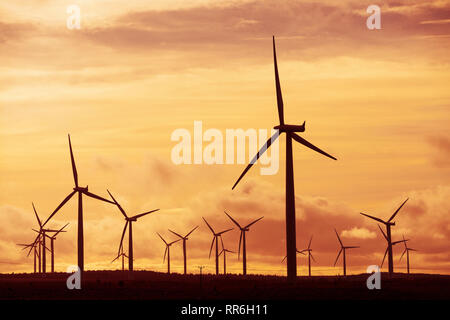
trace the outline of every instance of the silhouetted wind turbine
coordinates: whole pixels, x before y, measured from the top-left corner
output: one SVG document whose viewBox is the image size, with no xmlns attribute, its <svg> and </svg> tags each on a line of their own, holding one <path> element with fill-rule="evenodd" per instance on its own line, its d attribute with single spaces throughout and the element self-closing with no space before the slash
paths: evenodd
<svg viewBox="0 0 450 320">
<path fill-rule="evenodd" d="M 184 269 L 184 274 L 187 274 L 187 262 L 186 243 L 187 239 L 188 241 L 188 236 L 199 227 L 197 225 L 196 227 L 192 229 L 189 233 L 184 236 L 184 237 L 177 233 L 169 229 L 169 231 L 176 235 L 177 236 L 181 238 L 179 239 L 183 241 L 183 251 Z"/>
<path fill-rule="evenodd" d="M 30 248 L 30 250 L 28 254 L 27 253 L 27 258 L 30 254 L 32 250 L 34 253 L 34 273 L 38 272 L 37 271 L 37 265 L 38 251 L 36 247 L 37 247 L 37 243 L 35 241 L 29 244 L 16 244 L 19 246 L 23 247 L 22 250 L 24 250 L 28 248 Z"/>
<path fill-rule="evenodd" d="M 224 264 L 223 266 L 224 270 L 224 275 L 226 275 L 227 274 L 226 269 L 226 254 L 229 253 L 236 253 L 233 251 L 229 250 L 225 248 L 223 248 L 221 252 L 220 251 L 219 256 L 223 254 L 223 258 Z"/>
<path fill-rule="evenodd" d="M 287 263 L 287 277 L 292 282 L 296 277 L 296 229 L 295 206 L 294 176 L 293 167 L 292 139 L 317 152 L 332 159 L 337 160 L 336 158 L 325 152 L 298 135 L 296 132 L 305 132 L 305 122 L 301 125 L 289 125 L 284 123 L 284 109 L 281 88 L 279 79 L 274 36 L 273 39 L 273 48 L 276 90 L 279 120 L 280 124 L 273 128 L 279 130 L 266 142 L 240 176 L 232 188 L 233 190 L 241 179 L 259 158 L 270 146 L 278 137 L 280 133 L 286 133 L 286 218 L 286 241 Z"/>
<path fill-rule="evenodd" d="M 51 236 L 46 235 L 50 240 L 51 261 L 51 271 L 53 274 L 54 270 L 54 262 L 55 256 L 54 241 L 56 240 L 56 236 L 60 233 L 63 232 L 67 232 L 63 230 L 70 224 L 68 223 L 65 225 Z"/>
<path fill-rule="evenodd" d="M 335 232 L 339 241 L 341 248 L 339 252 L 335 261 L 334 266 L 335 266 L 342 251 L 343 255 L 343 273 L 345 277 L 346 275 L 346 249 L 360 248 L 358 247 L 360 246 L 344 246 L 336 230 L 335 228 Z"/>
<path fill-rule="evenodd" d="M 41 265 L 42 267 L 42 272 L 46 274 L 46 251 L 41 249 L 42 244 L 45 248 L 45 234 L 46 230 L 43 229 L 43 226 L 39 217 L 36 209 L 33 202 L 32 201 L 32 205 L 35 216 L 38 222 L 39 228 L 38 234 L 34 242 L 38 242 L 39 260 L 39 273 L 41 273 Z M 30 250 L 29 254 L 31 252 L 31 248 Z M 35 231 L 37 230 L 32 229 Z"/>
<path fill-rule="evenodd" d="M 307 249 L 304 249 L 299 252 L 301 253 L 308 252 L 308 264 L 309 276 L 311 276 L 311 259 L 315 262 L 316 262 L 312 254 L 311 244 L 312 240 L 313 237 L 311 236 Z"/>
<path fill-rule="evenodd" d="M 116 258 L 111 261 L 111 263 L 112 263 L 118 259 L 120 256 L 122 259 L 121 258 L 122 262 L 122 271 L 126 270 L 124 269 L 125 265 L 124 261 L 125 257 L 129 259 L 129 258 L 123 251 L 123 247 L 122 245 L 121 251 Z"/>
<path fill-rule="evenodd" d="M 206 219 L 202 217 L 205 222 L 213 234 L 213 238 L 210 249 L 209 254 L 209 258 L 210 258 L 214 242 L 216 243 L 216 250 L 215 255 L 216 261 L 215 259 L 216 267 L 216 275 L 220 274 L 219 273 L 219 257 L 218 238 L 223 234 L 229 231 L 233 230 L 233 228 L 232 228 L 216 233 L 206 220 Z"/>
<path fill-rule="evenodd" d="M 385 221 L 381 219 L 361 212 L 360 214 L 379 222 L 385 225 L 386 227 L 386 237 L 385 237 L 388 243 L 388 262 L 389 273 L 390 277 L 394 272 L 393 259 L 392 247 L 391 226 L 395 226 L 395 222 L 391 222 L 395 217 L 400 210 L 408 200 L 410 198 L 407 198 L 393 214 L 389 219 L 390 220 Z"/>
<path fill-rule="evenodd" d="M 80 187 L 78 183 L 78 176 L 74 158 L 71 144 L 70 135 L 68 135 L 70 154 L 73 174 L 75 187 L 74 186 L 73 190 L 58 206 L 44 223 L 43 227 L 72 197 L 76 193 L 78 193 L 78 226 L 77 224 L 78 232 L 78 266 L 80 271 L 84 271 L 84 246 L 83 211 L 83 203 L 82 198 L 83 194 L 89 197 L 109 203 L 114 204 L 114 203 L 102 197 L 92 193 L 88 191 L 88 186 L 84 187 Z"/>
<path fill-rule="evenodd" d="M 243 261 L 243 275 L 247 275 L 247 265 L 246 244 L 246 232 L 250 231 L 249 230 L 250 225 L 251 226 L 263 218 L 264 217 L 261 217 L 255 220 L 247 225 L 243 227 L 241 227 L 239 223 L 234 219 L 225 211 L 224 210 L 225 213 L 240 230 L 240 235 L 238 251 L 238 260 L 240 256 L 241 243 L 242 243 Z"/>
<path fill-rule="evenodd" d="M 157 233 L 158 235 L 164 243 L 165 243 L 166 247 L 164 255 L 163 262 L 165 261 L 166 256 L 167 254 L 167 259 L 168 263 L 167 267 L 168 269 L 167 273 L 170 274 L 170 246 L 177 242 L 181 240 L 182 239 L 178 239 L 169 243 L 158 233 Z"/>
<path fill-rule="evenodd" d="M 382 261 L 380 268 L 382 268 L 387 254 L 388 253 L 389 245 L 386 248 Z M 404 240 L 394 241 L 392 242 L 392 246 L 393 246 L 399 243 L 402 243 L 409 240 Z M 378 226 L 385 239 L 388 240 L 387 236 L 384 232 L 378 224 Z"/>
<path fill-rule="evenodd" d="M 400 262 L 405 253 L 406 253 L 407 261 L 407 273 L 410 274 L 410 268 L 409 251 L 418 251 L 418 250 L 411 248 L 408 247 L 406 243 L 410 239 L 406 240 L 405 239 L 403 235 L 403 241 L 405 249 L 404 250 L 399 260 Z"/>
<path fill-rule="evenodd" d="M 125 218 L 126 222 L 123 231 L 119 247 L 118 254 L 119 256 L 123 243 L 124 236 L 128 226 L 129 228 L 129 248 L 128 252 L 129 256 L 128 260 L 129 264 L 129 271 L 133 271 L 133 247 L 132 226 L 132 222 L 136 222 L 138 218 L 142 217 L 151 213 L 158 211 L 160 209 L 156 209 L 146 212 L 130 217 L 128 217 L 126 213 L 119 203 L 116 200 L 110 192 L 111 191 L 107 190 L 110 196 Z"/>
</svg>

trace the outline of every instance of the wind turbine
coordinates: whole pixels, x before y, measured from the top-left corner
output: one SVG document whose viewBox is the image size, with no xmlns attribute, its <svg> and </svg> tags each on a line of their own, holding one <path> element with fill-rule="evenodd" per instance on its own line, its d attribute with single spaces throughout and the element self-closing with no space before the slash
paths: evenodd
<svg viewBox="0 0 450 320">
<path fill-rule="evenodd" d="M 335 261 L 334 266 L 335 266 L 338 260 L 341 253 L 342 251 L 343 255 L 343 273 L 345 277 L 346 275 L 346 249 L 360 248 L 358 247 L 360 246 L 344 246 L 335 228 L 335 232 L 336 234 L 338 239 L 341 246 L 341 250 L 339 252 Z"/>
<path fill-rule="evenodd" d="M 38 272 L 37 271 L 37 259 L 41 259 L 39 257 L 38 249 L 36 248 L 38 244 L 35 241 L 29 244 L 16 244 L 19 246 L 23 247 L 22 250 L 24 250 L 28 248 L 30 248 L 30 250 L 28 254 L 27 253 L 27 258 L 30 254 L 32 250 L 34 253 L 34 273 Z"/>
<path fill-rule="evenodd" d="M 182 239 L 178 239 L 169 243 L 167 243 L 165 239 L 158 233 L 157 233 L 158 235 L 164 243 L 165 243 L 166 247 L 164 255 L 163 262 L 164 263 L 167 254 L 167 259 L 168 263 L 167 267 L 168 269 L 167 273 L 170 274 L 170 246 L 177 242 L 181 240 Z"/>
<path fill-rule="evenodd" d="M 50 240 L 51 261 L 51 272 L 54 273 L 54 258 L 55 254 L 54 247 L 54 241 L 56 240 L 56 236 L 60 233 L 63 232 L 67 232 L 63 230 L 70 224 L 68 222 L 67 224 L 57 231 L 51 236 L 46 235 Z"/>
<path fill-rule="evenodd" d="M 386 248 L 382 261 L 380 268 L 382 268 L 387 254 L 388 253 L 389 245 Z M 393 246 L 399 243 L 403 243 L 409 240 L 402 239 L 404 240 L 394 241 L 392 242 L 392 246 Z M 387 236 L 384 232 L 378 224 L 378 226 L 385 239 L 388 240 Z"/>
<path fill-rule="evenodd" d="M 408 200 L 410 198 L 407 198 L 393 214 L 389 219 L 390 220 L 385 221 L 381 219 L 361 212 L 360 214 L 379 222 L 385 225 L 386 227 L 386 235 L 385 237 L 388 243 L 388 264 L 389 274 L 391 277 L 394 271 L 393 261 L 392 244 L 391 230 L 391 226 L 395 226 L 395 222 L 392 222 L 392 221 L 400 210 Z"/>
<path fill-rule="evenodd" d="M 125 257 L 129 259 L 129 258 L 123 251 L 123 245 L 121 249 L 121 250 L 117 257 L 113 260 L 110 262 L 112 263 L 118 259 L 120 256 L 122 259 L 121 258 L 122 262 L 122 271 L 126 270 L 124 268 L 125 263 L 124 262 Z"/>
<path fill-rule="evenodd" d="M 257 222 L 263 218 L 264 217 L 261 217 L 255 220 L 247 225 L 243 227 L 241 227 L 239 223 L 234 219 L 225 211 L 224 210 L 225 213 L 240 230 L 240 235 L 238 253 L 238 260 L 240 256 L 241 243 L 242 243 L 243 253 L 243 275 L 247 275 L 247 265 L 246 244 L 246 232 L 250 231 L 249 230 L 249 227 Z"/>
<path fill-rule="evenodd" d="M 405 253 L 406 253 L 407 261 L 407 273 L 410 274 L 409 251 L 418 251 L 418 250 L 411 248 L 408 247 L 406 243 L 410 239 L 406 240 L 404 239 L 404 235 L 403 237 L 403 241 L 405 248 L 401 256 L 399 261 L 401 261 L 401 260 Z"/>
<path fill-rule="evenodd" d="M 311 259 L 315 262 L 316 262 L 312 254 L 311 244 L 312 240 L 313 237 L 311 236 L 307 249 L 304 249 L 299 252 L 301 253 L 308 252 L 308 264 L 309 276 L 311 276 Z"/>
<path fill-rule="evenodd" d="M 70 200 L 75 193 L 78 193 L 78 245 L 78 265 L 80 272 L 84 271 L 84 239 L 83 216 L 83 202 L 82 198 L 83 194 L 89 197 L 109 203 L 114 204 L 114 203 L 102 197 L 92 193 L 88 191 L 88 186 L 84 187 L 79 186 L 78 181 L 78 176 L 71 144 L 70 135 L 68 135 L 70 153 L 74 182 L 75 185 L 72 192 L 63 200 L 48 218 L 44 223 L 43 226 Z"/>
<path fill-rule="evenodd" d="M 218 238 L 223 234 L 229 231 L 233 230 L 233 228 L 232 228 L 216 233 L 206 220 L 204 217 L 202 217 L 205 222 L 213 234 L 213 239 L 211 245 L 209 254 L 209 258 L 211 257 L 211 253 L 213 248 L 214 242 L 216 243 L 215 257 L 216 271 L 216 275 L 220 274 L 219 273 L 219 257 Z"/>
<path fill-rule="evenodd" d="M 129 264 L 129 271 L 133 271 L 133 245 L 132 226 L 132 222 L 136 222 L 138 218 L 142 217 L 151 213 L 158 211 L 160 209 L 156 209 L 146 212 L 130 217 L 128 217 L 126 213 L 119 203 L 116 200 L 111 193 L 110 193 L 108 189 L 107 191 L 114 202 L 113 203 L 119 208 L 120 212 L 124 215 L 126 222 L 123 231 L 119 247 L 118 254 L 119 255 L 122 247 L 123 245 L 123 241 L 125 233 L 127 229 L 128 226 L 129 228 L 129 238 L 128 245 L 129 243 L 129 248 L 128 252 L 129 256 L 128 260 Z"/>
<path fill-rule="evenodd" d="M 293 167 L 292 139 L 301 144 L 319 153 L 332 159 L 337 160 L 336 158 L 325 152 L 298 135 L 296 132 L 305 132 L 305 122 L 301 125 L 289 125 L 284 123 L 284 109 L 281 88 L 279 79 L 274 36 L 273 38 L 273 48 L 276 90 L 279 120 L 279 124 L 273 128 L 278 130 L 263 146 L 245 169 L 232 188 L 233 190 L 241 179 L 259 158 L 270 146 L 278 137 L 280 133 L 286 133 L 286 182 L 285 187 L 286 191 L 286 241 L 287 263 L 287 277 L 292 282 L 296 277 L 296 229 L 295 206 L 294 176 Z"/>
<path fill-rule="evenodd" d="M 51 268 L 53 273 L 54 267 L 54 263 L 53 250 L 52 252 L 53 246 L 53 242 L 52 237 L 48 236 L 47 232 L 48 233 L 57 233 L 61 232 L 60 230 L 56 230 L 44 228 L 44 224 L 42 224 L 40 220 L 36 209 L 34 203 L 32 203 L 33 208 L 34 212 L 39 224 L 39 230 L 33 229 L 32 230 L 39 234 L 36 236 L 35 242 L 39 240 L 39 244 L 40 246 L 42 245 L 42 253 L 41 251 L 41 247 L 39 249 L 42 254 L 42 259 L 40 259 L 40 263 L 42 263 L 42 272 L 46 274 L 46 249 L 50 251 L 51 255 L 51 260 L 52 264 Z M 51 244 L 52 248 L 51 250 L 46 247 L 46 238 L 49 238 L 51 240 Z M 68 225 L 66 224 L 67 225 L 62 228 L 64 228 Z"/>
<path fill-rule="evenodd" d="M 196 227 L 192 229 L 189 233 L 184 236 L 184 237 L 177 233 L 169 229 L 170 233 L 171 232 L 180 238 L 183 242 L 183 250 L 184 268 L 184 274 L 188 273 L 187 272 L 187 262 L 186 245 L 186 241 L 188 240 L 188 236 L 199 227 L 197 225 Z"/>
<path fill-rule="evenodd" d="M 226 254 L 229 253 L 236 253 L 233 251 L 229 250 L 225 248 L 223 248 L 221 252 L 220 251 L 219 256 L 223 254 L 223 258 L 224 264 L 223 266 L 224 270 L 224 275 L 228 274 L 226 272 Z"/>
<path fill-rule="evenodd" d="M 32 203 L 33 211 L 34 211 L 36 218 L 38 222 L 39 228 L 38 234 L 33 243 L 34 244 L 38 243 L 38 249 L 39 255 L 38 253 L 39 259 L 38 258 L 39 266 L 39 273 L 41 273 L 41 266 L 42 268 L 43 273 L 46 273 L 46 253 L 45 249 L 43 251 L 41 245 L 45 246 L 45 230 L 43 230 L 43 226 L 36 210 L 33 201 Z M 28 254 L 29 255 L 32 249 L 30 247 L 30 250 Z M 42 234 L 43 236 L 43 241 L 41 238 Z M 41 255 L 41 249 L 42 251 L 43 255 Z M 32 229 L 35 231 L 37 230 Z"/>
</svg>

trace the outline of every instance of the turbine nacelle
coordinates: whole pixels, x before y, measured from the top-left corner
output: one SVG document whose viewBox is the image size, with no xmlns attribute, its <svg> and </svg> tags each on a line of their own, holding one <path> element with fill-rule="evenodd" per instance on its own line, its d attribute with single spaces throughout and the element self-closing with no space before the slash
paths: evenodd
<svg viewBox="0 0 450 320">
<path fill-rule="evenodd" d="M 84 187 L 77 186 L 73 188 L 74 191 L 81 192 L 87 192 L 88 190 L 88 186 Z"/>
<path fill-rule="evenodd" d="M 276 129 L 280 131 L 281 132 L 305 132 L 305 122 L 301 125 L 295 125 L 281 124 L 274 127 L 274 129 Z"/>
</svg>

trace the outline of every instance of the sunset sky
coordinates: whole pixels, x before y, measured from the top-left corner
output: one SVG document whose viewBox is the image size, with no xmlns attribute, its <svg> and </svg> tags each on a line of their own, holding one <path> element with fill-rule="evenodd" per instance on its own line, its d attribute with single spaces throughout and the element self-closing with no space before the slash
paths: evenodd
<svg viewBox="0 0 450 320">
<path fill-rule="evenodd" d="M 294 143 L 294 163 L 298 249 L 304 249 L 313 234 L 314 274 L 342 274 L 341 262 L 333 266 L 339 247 L 333 228 L 337 229 L 346 245 L 362 246 L 348 253 L 348 273 L 365 273 L 367 266 L 381 263 L 386 244 L 375 222 L 361 216 L 360 211 L 387 219 L 406 198 L 410 199 L 394 221 L 393 240 L 410 239 L 409 246 L 420 251 L 411 253 L 411 272 L 450 274 L 450 0 L 304 1 L 270 0 L 134 0 L 122 1 L 100 0 L 1 1 L 0 11 L 0 272 L 32 272 L 32 259 L 15 244 L 33 242 L 37 225 L 31 206 L 32 200 L 44 220 L 73 189 L 67 134 L 71 135 L 80 183 L 105 198 L 109 189 L 130 215 L 157 208 L 162 210 L 141 219 L 133 225 L 135 269 L 166 271 L 162 261 L 165 248 L 156 231 L 172 241 L 168 228 L 183 234 L 199 225 L 188 241 L 188 270 L 197 273 L 199 265 L 206 265 L 206 272 L 214 272 L 214 260 L 207 257 L 212 237 L 201 217 L 205 217 L 218 232 L 234 226 L 222 211 L 226 210 L 243 225 L 263 215 L 247 235 L 248 273 L 285 274 L 285 203 L 284 137 L 280 138 L 281 167 L 276 175 L 261 175 L 258 163 L 234 190 L 230 189 L 246 165 L 240 164 L 208 165 L 176 165 L 171 162 L 172 132 L 183 127 L 192 132 L 194 121 L 203 121 L 203 129 L 271 129 L 277 122 L 271 35 L 277 37 L 277 54 L 287 123 L 300 124 L 306 119 L 306 131 L 302 136 L 338 158 L 335 162 Z M 85 269 L 119 269 L 120 263 L 109 263 L 115 258 L 125 220 L 115 206 L 84 198 Z M 64 271 L 76 262 L 77 202 L 75 197 L 48 224 L 55 229 L 69 222 L 68 232 L 59 236 L 56 242 L 56 271 Z M 381 30 L 366 29 L 367 7 L 374 3 L 381 7 Z M 81 8 L 81 30 L 66 28 L 67 6 L 74 4 Z M 173 271 L 182 272 L 182 246 L 177 243 L 171 249 Z M 223 236 L 226 248 L 236 251 L 240 233 L 236 229 Z M 406 272 L 405 260 L 399 261 L 403 246 L 394 247 L 394 270 Z M 227 270 L 242 273 L 242 265 L 236 256 L 227 255 Z M 298 256 L 299 274 L 306 275 L 306 258 Z"/>
</svg>

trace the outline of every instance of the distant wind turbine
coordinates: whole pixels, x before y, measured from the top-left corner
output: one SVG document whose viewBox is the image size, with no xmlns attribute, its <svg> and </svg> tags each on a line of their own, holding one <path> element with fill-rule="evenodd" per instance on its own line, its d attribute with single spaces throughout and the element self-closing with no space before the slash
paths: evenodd
<svg viewBox="0 0 450 320">
<path fill-rule="evenodd" d="M 250 231 L 249 230 L 250 225 L 251 226 L 260 220 L 264 218 L 262 217 L 261 217 L 255 220 L 247 225 L 243 227 L 225 211 L 224 210 L 225 213 L 231 220 L 240 230 L 240 235 L 238 251 L 238 260 L 240 256 L 241 247 L 241 243 L 242 243 L 243 263 L 243 275 L 247 275 L 247 269 L 246 238 L 246 232 Z"/>
<path fill-rule="evenodd" d="M 127 228 L 129 228 L 128 232 L 129 236 L 129 242 L 128 240 L 129 248 L 128 252 L 129 256 L 128 260 L 129 264 L 129 271 L 133 271 L 133 238 L 132 223 L 137 221 L 137 219 L 144 216 L 157 211 L 160 209 L 156 209 L 146 212 L 130 217 L 128 217 L 128 216 L 122 207 L 113 196 L 108 189 L 107 191 L 113 200 L 116 205 L 125 218 L 126 221 L 121 238 L 120 244 L 119 246 L 118 255 L 120 254 L 123 244 L 124 235 L 125 235 Z"/>
<path fill-rule="evenodd" d="M 184 237 L 177 233 L 169 229 L 170 233 L 171 232 L 180 238 L 183 242 L 183 251 L 184 269 L 184 274 L 187 274 L 187 260 L 186 243 L 187 239 L 188 241 L 188 236 L 199 227 L 197 225 L 196 227 L 192 229 L 189 233 L 184 236 Z"/>
<path fill-rule="evenodd" d="M 203 219 L 213 234 L 213 238 L 210 249 L 209 254 L 209 258 L 211 257 L 211 253 L 214 245 L 214 241 L 216 243 L 215 254 L 216 271 L 216 275 L 220 274 L 219 273 L 219 257 L 218 238 L 223 234 L 229 231 L 233 230 L 233 228 L 232 228 L 216 233 L 206 220 L 204 217 Z"/>
<path fill-rule="evenodd" d="M 289 281 L 294 281 L 297 273 L 296 258 L 296 229 L 295 206 L 294 176 L 293 167 L 292 140 L 293 140 L 323 155 L 332 159 L 337 160 L 336 158 L 325 152 L 298 135 L 296 132 L 305 132 L 305 122 L 301 125 L 289 125 L 284 123 L 284 107 L 278 71 L 274 36 L 273 39 L 273 50 L 276 90 L 279 120 L 279 124 L 273 128 L 278 130 L 263 146 L 247 166 L 233 186 L 233 190 L 247 172 L 259 158 L 270 146 L 278 137 L 280 133 L 286 133 L 286 219 L 286 241 L 287 263 L 287 276 Z"/>
<path fill-rule="evenodd" d="M 410 198 L 407 198 L 393 214 L 389 219 L 390 220 L 385 221 L 381 219 L 361 212 L 360 214 L 379 222 L 385 225 L 386 227 L 386 233 L 385 237 L 388 243 L 388 265 L 389 273 L 390 277 L 392 275 L 394 271 L 393 258 L 392 247 L 391 226 L 395 226 L 395 222 L 392 222 L 392 221 L 400 210 L 408 200 Z"/>
<path fill-rule="evenodd" d="M 359 248 L 359 246 L 344 246 L 340 238 L 338 233 L 335 228 L 335 232 L 339 241 L 341 248 L 339 252 L 335 261 L 334 266 L 335 266 L 338 260 L 341 253 L 343 253 L 343 275 L 346 276 L 346 250 L 348 249 Z"/>
<path fill-rule="evenodd" d="M 309 276 L 311 276 L 311 259 L 315 262 L 316 262 L 312 254 L 311 244 L 312 240 L 313 237 L 311 236 L 309 243 L 307 248 L 300 251 L 300 253 L 308 252 L 308 266 Z"/>
<path fill-rule="evenodd" d="M 412 251 L 418 251 L 418 250 L 411 248 L 410 249 L 407 245 L 407 241 L 409 241 L 409 239 L 407 240 L 406 241 L 403 235 L 403 241 L 405 249 L 404 250 L 401 256 L 399 261 L 401 261 L 401 260 L 405 253 L 406 253 L 407 261 L 407 273 L 410 274 L 410 265 L 409 252 Z"/>
<path fill-rule="evenodd" d="M 111 263 L 112 263 L 118 259 L 121 258 L 122 266 L 122 271 L 126 270 L 125 269 L 125 264 L 124 260 L 125 258 L 129 259 L 129 257 L 125 254 L 123 250 L 123 246 L 122 245 L 120 252 L 116 258 L 111 261 Z"/>
<path fill-rule="evenodd" d="M 49 220 L 70 200 L 75 193 L 78 193 L 78 245 L 78 266 L 80 271 L 84 271 L 84 238 L 83 215 L 83 202 L 82 198 L 83 194 L 89 197 L 105 202 L 109 203 L 114 204 L 114 203 L 102 197 L 92 193 L 88 191 L 88 186 L 84 187 L 79 186 L 78 181 L 78 176 L 71 144 L 70 135 L 68 135 L 70 153 L 74 182 L 75 185 L 72 192 L 63 200 L 48 218 L 43 224 L 44 227 Z"/>
<path fill-rule="evenodd" d="M 167 268 L 167 273 L 170 274 L 170 246 L 177 242 L 181 240 L 182 239 L 178 239 L 174 241 L 168 243 L 159 233 L 157 233 L 158 235 L 165 244 L 166 246 L 163 261 L 164 263 L 167 254 L 167 263 L 168 261 Z"/>
</svg>

